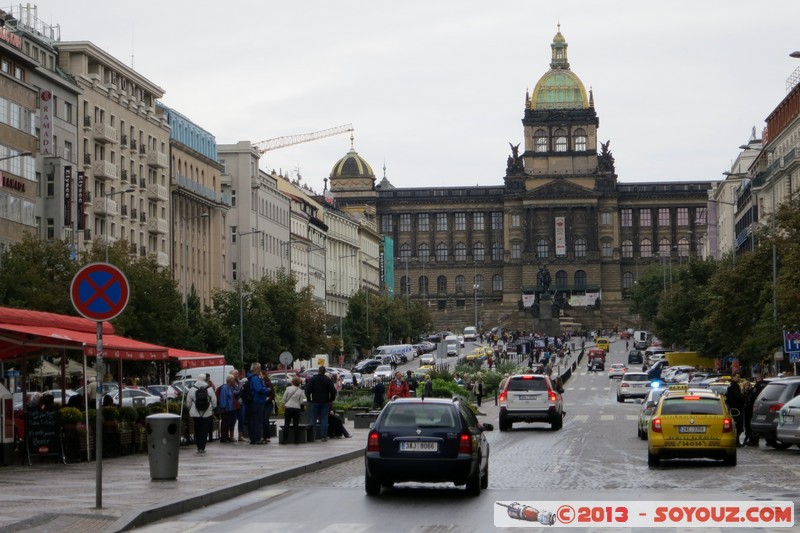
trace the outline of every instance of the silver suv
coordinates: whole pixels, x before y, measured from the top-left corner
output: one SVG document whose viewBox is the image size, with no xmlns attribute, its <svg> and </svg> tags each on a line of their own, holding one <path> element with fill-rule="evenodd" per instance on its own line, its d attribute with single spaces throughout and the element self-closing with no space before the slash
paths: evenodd
<svg viewBox="0 0 800 533">
<path fill-rule="evenodd" d="M 504 387 L 499 396 L 500 413 L 499 418 L 499 428 L 501 432 L 511 429 L 514 422 L 548 422 L 555 431 L 562 428 L 564 415 L 562 396 L 555 388 L 548 376 L 529 374 L 511 375 L 507 380 Z"/>
</svg>

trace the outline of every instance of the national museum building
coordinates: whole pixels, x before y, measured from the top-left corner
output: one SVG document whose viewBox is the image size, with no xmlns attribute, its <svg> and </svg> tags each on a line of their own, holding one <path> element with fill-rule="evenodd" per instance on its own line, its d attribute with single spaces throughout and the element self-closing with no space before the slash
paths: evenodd
<svg viewBox="0 0 800 533">
<path fill-rule="evenodd" d="M 530 329 L 531 304 L 545 295 L 566 309 L 603 309 L 605 317 L 628 315 L 628 297 L 640 272 L 650 263 L 675 264 L 697 257 L 706 233 L 706 209 L 711 182 L 685 182 L 619 183 L 609 143 L 598 142 L 599 121 L 592 94 L 569 68 L 567 43 L 559 30 L 553 40 L 550 67 L 527 96 L 522 120 L 524 143 L 511 146 L 502 183 L 492 186 L 395 188 L 385 177 L 378 183 L 370 165 L 353 150 L 335 165 L 331 177 L 331 191 L 338 205 L 346 209 L 358 206 L 374 209 L 386 243 L 393 248 L 384 257 L 394 259 L 394 297 L 427 300 L 438 326 L 458 328 L 471 324 L 475 316 L 483 329 L 498 325 Z M 545 268 L 550 274 L 550 287 L 543 287 L 537 276 Z"/>
</svg>

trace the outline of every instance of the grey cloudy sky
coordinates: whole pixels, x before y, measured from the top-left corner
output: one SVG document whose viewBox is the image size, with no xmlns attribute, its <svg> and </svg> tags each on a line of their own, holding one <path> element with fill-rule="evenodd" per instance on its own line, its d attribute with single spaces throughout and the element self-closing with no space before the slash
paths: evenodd
<svg viewBox="0 0 800 533">
<path fill-rule="evenodd" d="M 387 177 L 396 187 L 482 185 L 502 184 L 510 143 L 523 143 L 524 95 L 549 68 L 550 44 L 560 21 L 572 69 L 593 92 L 600 123 L 599 140 L 610 140 L 620 181 L 719 180 L 755 126 L 760 137 L 764 121 L 786 94 L 786 80 L 800 64 L 788 54 L 800 48 L 800 4 L 797 0 L 607 1 L 540 1 L 407 0 L 403 2 L 338 0 L 274 1 L 137 0 L 133 3 L 102 0 L 38 0 L 38 18 L 61 27 L 61 40 L 89 40 L 166 90 L 163 101 L 215 135 L 218 143 L 253 142 L 353 123 L 356 149 L 381 177 L 385 161 Z M 267 152 L 261 167 L 294 175 L 298 166 L 304 182 L 319 191 L 335 162 L 350 149 L 347 134 Z"/>
</svg>

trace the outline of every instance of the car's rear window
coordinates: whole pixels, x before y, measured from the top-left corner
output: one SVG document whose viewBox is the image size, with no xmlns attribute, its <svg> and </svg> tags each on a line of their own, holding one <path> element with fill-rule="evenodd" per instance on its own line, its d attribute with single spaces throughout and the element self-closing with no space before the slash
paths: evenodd
<svg viewBox="0 0 800 533">
<path fill-rule="evenodd" d="M 509 391 L 547 391 L 548 387 L 545 380 L 540 378 L 529 379 L 519 378 L 513 378 L 509 381 L 508 388 Z"/>
<path fill-rule="evenodd" d="M 786 386 L 786 383 L 780 383 L 776 382 L 770 384 L 766 386 L 759 396 L 759 401 L 777 401 L 781 396 Z"/>
<path fill-rule="evenodd" d="M 696 400 L 685 400 L 682 398 L 675 398 L 671 399 L 667 398 L 664 401 L 661 412 L 662 415 L 683 415 L 687 414 L 706 415 L 722 415 L 722 410 L 721 400 L 714 398 L 703 398 Z"/>
<path fill-rule="evenodd" d="M 388 428 L 415 426 L 418 427 L 441 427 L 452 428 L 456 427 L 456 419 L 454 413 L 454 409 L 450 406 L 446 405 L 426 404 L 420 403 L 418 404 L 410 404 L 389 406 L 382 422 L 383 427 Z"/>
<path fill-rule="evenodd" d="M 648 375 L 644 374 L 629 374 L 629 373 L 624 376 L 624 381 L 634 381 L 638 382 L 645 381 L 649 381 Z"/>
</svg>

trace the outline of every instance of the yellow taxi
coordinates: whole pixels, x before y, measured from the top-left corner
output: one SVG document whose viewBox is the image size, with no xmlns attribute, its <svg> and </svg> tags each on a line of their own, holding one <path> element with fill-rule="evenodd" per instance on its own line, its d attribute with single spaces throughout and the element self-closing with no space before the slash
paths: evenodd
<svg viewBox="0 0 800 533">
<path fill-rule="evenodd" d="M 685 385 L 672 385 L 662 396 L 650 421 L 650 426 L 647 432 L 648 448 L 648 466 L 657 466 L 661 459 L 678 458 L 711 458 L 723 460 L 726 465 L 734 467 L 737 463 L 736 430 L 733 417 L 722 397 L 710 390 L 704 389 L 690 389 Z"/>
<path fill-rule="evenodd" d="M 610 348 L 610 343 L 608 338 L 598 337 L 595 341 L 595 347 L 603 350 L 606 352 L 608 352 Z"/>
<path fill-rule="evenodd" d="M 479 347 L 475 349 L 469 354 L 467 354 L 466 359 L 468 362 L 477 361 L 481 361 L 485 360 L 488 356 L 487 349 L 484 347 Z"/>
<path fill-rule="evenodd" d="M 424 379 L 424 376 L 428 374 L 432 371 L 434 367 L 430 365 L 423 365 L 416 369 L 412 374 L 419 380 Z"/>
</svg>

